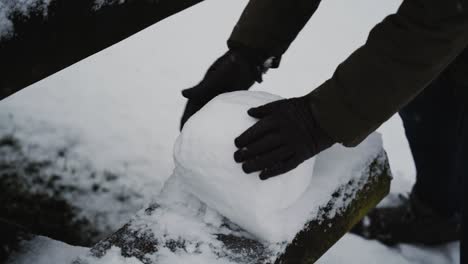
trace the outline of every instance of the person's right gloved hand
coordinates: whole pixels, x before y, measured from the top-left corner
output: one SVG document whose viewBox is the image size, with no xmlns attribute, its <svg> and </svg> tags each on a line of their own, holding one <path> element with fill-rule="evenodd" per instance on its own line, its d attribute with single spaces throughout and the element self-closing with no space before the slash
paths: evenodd
<svg viewBox="0 0 468 264">
<path fill-rule="evenodd" d="M 239 49 L 231 49 L 215 61 L 208 70 L 203 79 L 199 84 L 193 87 L 182 91 L 182 95 L 188 99 L 181 121 L 181 125 L 180 129 L 182 129 L 186 121 L 212 99 L 218 95 L 224 93 L 249 89 L 256 81 L 261 82 L 262 75 L 266 70 L 263 58 L 254 53 Z"/>
<path fill-rule="evenodd" d="M 261 180 L 265 180 L 274 177 L 292 170 L 308 159 L 313 157 L 322 151 L 330 147 L 336 142 L 326 131 L 322 129 L 316 116 L 314 104 L 311 96 L 308 95 L 300 97 L 280 100 L 269 103 L 265 105 L 249 109 L 247 113 L 252 117 L 259 119 L 256 123 L 235 139 L 235 144 L 238 149 L 234 154 L 234 160 L 239 163 L 242 163 L 242 167 L 245 173 L 260 172 L 259 176 Z"/>
</svg>

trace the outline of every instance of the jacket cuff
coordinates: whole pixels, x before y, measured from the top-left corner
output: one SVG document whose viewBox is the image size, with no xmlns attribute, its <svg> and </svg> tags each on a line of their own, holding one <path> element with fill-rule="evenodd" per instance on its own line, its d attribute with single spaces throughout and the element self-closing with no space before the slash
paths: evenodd
<svg viewBox="0 0 468 264">
<path fill-rule="evenodd" d="M 351 105 L 347 105 L 345 100 L 341 98 L 340 93 L 336 91 L 336 81 L 332 78 L 307 95 L 317 122 L 321 129 L 325 131 L 333 140 L 347 147 L 353 147 L 359 144 L 379 126 L 370 120 L 366 120 L 354 112 Z"/>
<path fill-rule="evenodd" d="M 249 57 L 251 61 L 253 61 L 255 65 L 260 65 L 264 66 L 268 68 L 278 68 L 280 64 L 281 60 L 281 56 L 277 56 L 272 53 L 265 50 L 260 49 L 249 46 L 234 40 L 230 39 L 227 41 L 227 45 L 230 50 L 238 50 Z"/>
</svg>

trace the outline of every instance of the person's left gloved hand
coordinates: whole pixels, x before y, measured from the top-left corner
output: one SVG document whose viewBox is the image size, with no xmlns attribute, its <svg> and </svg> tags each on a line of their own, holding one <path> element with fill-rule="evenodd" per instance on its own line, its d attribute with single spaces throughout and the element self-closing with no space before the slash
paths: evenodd
<svg viewBox="0 0 468 264">
<path fill-rule="evenodd" d="M 260 83 L 262 80 L 262 76 L 269 68 L 267 56 L 261 52 L 244 47 L 239 47 L 231 49 L 215 61 L 209 68 L 201 82 L 192 88 L 186 89 L 182 92 L 183 96 L 188 99 L 181 121 L 181 130 L 188 119 L 198 111 L 213 98 L 223 93 L 243 90 L 247 90 L 256 82 Z"/>
<path fill-rule="evenodd" d="M 333 145 L 336 142 L 322 130 L 317 122 L 312 109 L 312 101 L 307 96 L 297 98 L 287 99 L 276 101 L 256 108 L 252 108 L 247 112 L 251 116 L 260 120 L 234 140 L 239 150 L 234 153 L 235 162 L 242 163 L 243 170 L 247 173 L 261 171 L 260 175 L 260 179 L 264 180 L 287 172 L 295 168 L 303 162 Z"/>
</svg>

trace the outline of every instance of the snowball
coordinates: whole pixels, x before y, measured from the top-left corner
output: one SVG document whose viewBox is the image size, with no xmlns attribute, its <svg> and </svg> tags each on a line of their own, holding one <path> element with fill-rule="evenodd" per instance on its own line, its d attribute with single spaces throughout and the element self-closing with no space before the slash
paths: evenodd
<svg viewBox="0 0 468 264">
<path fill-rule="evenodd" d="M 313 171 L 314 159 L 310 159 L 288 173 L 263 181 L 259 179 L 259 173 L 247 174 L 243 172 L 241 165 L 234 161 L 233 154 L 237 150 L 233 140 L 257 121 L 246 113 L 249 108 L 259 106 L 283 98 L 263 92 L 246 92 L 242 91 L 220 95 L 210 102 L 187 122 L 175 145 L 174 154 L 176 166 L 176 172 L 183 180 L 188 190 L 202 201 L 247 231 L 263 240 L 270 241 L 275 241 L 284 237 L 282 226 L 288 223 L 278 223 L 276 216 L 294 204 L 309 186 Z"/>
</svg>

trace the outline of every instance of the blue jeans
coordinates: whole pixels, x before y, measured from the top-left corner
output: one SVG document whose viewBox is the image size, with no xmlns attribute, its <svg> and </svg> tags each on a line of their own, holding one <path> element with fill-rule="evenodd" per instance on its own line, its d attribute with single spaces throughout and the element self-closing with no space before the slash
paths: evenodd
<svg viewBox="0 0 468 264">
<path fill-rule="evenodd" d="M 468 263 L 468 232 L 467 228 L 468 216 L 467 217 L 468 209 L 468 181 L 467 177 L 468 173 L 468 165 L 467 167 L 468 159 L 468 138 L 462 136 L 463 141 L 461 145 L 461 149 L 463 160 L 461 160 L 459 164 L 460 168 L 460 174 L 462 178 L 463 186 L 463 192 L 461 205 L 462 205 L 462 227 L 461 250 L 461 263 Z M 466 96 L 467 100 L 465 102 L 463 112 L 462 131 L 468 131 L 468 96 Z"/>
<path fill-rule="evenodd" d="M 468 130 L 462 127 L 462 122 L 464 118 L 464 104 L 457 92 L 459 88 L 450 81 L 446 76 L 442 75 L 429 86 L 417 97 L 404 108 L 400 112 L 415 164 L 417 173 L 416 182 L 413 191 L 420 199 L 441 214 L 449 216 L 460 212 L 463 192 L 462 184 L 463 172 L 468 165 L 468 157 L 461 146 L 464 138 L 468 136 Z"/>
<path fill-rule="evenodd" d="M 400 115 L 403 121 L 405 131 L 413 156 L 417 173 L 416 182 L 413 189 L 415 195 L 438 213 L 449 217 L 459 213 L 462 217 L 462 242 L 461 251 L 462 263 L 468 263 L 468 259 L 464 259 L 464 254 L 468 254 L 467 242 L 468 236 L 465 224 L 468 220 L 467 215 L 468 185 L 467 181 L 468 173 L 468 78 L 467 49 L 464 54 L 462 63 L 459 58 L 457 63 L 450 67 L 435 80 L 411 102 L 400 111 Z"/>
</svg>

